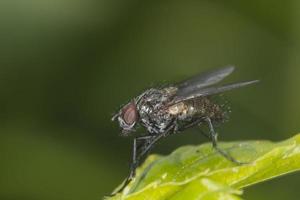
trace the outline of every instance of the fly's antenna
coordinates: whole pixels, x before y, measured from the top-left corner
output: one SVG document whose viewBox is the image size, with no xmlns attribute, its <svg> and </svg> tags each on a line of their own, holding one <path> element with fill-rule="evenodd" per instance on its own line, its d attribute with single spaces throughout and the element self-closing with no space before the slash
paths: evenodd
<svg viewBox="0 0 300 200">
<path fill-rule="evenodd" d="M 116 114 L 115 113 L 111 119 L 111 121 L 115 121 L 115 119 L 121 114 L 117 113 Z"/>
</svg>

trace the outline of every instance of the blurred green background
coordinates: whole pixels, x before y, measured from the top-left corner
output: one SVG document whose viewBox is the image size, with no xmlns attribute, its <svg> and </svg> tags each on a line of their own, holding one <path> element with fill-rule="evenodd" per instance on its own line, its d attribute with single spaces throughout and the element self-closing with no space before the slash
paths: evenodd
<svg viewBox="0 0 300 200">
<path fill-rule="evenodd" d="M 110 121 L 112 113 L 122 104 L 149 86 L 181 80 L 204 70 L 231 64 L 237 65 L 237 70 L 227 81 L 262 79 L 261 84 L 226 94 L 231 103 L 233 112 L 230 121 L 219 128 L 220 141 L 258 139 L 281 140 L 292 136 L 300 131 L 300 41 L 300 2 L 295 0 L 255 0 L 249 1 L 227 0 L 171 0 L 158 1 L 118 0 L 1 0 L 0 5 L 0 132 L 0 200 L 66 200 L 101 199 L 105 194 L 109 194 L 127 175 L 131 148 L 131 139 L 120 137 L 118 126 Z M 254 186 L 246 190 L 244 198 L 260 200 L 271 199 L 294 199 L 300 195 L 299 186 L 300 174 L 296 173 Z M 167 154 L 177 147 L 187 144 L 197 144 L 207 141 L 195 130 L 189 130 L 186 134 L 176 135 L 164 140 L 154 149 L 155 153 Z"/>
</svg>

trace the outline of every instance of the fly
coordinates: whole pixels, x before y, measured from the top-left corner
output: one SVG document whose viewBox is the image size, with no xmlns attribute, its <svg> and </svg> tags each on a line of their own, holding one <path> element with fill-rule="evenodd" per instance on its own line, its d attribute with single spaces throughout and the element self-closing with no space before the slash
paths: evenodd
<svg viewBox="0 0 300 200">
<path fill-rule="evenodd" d="M 133 138 L 133 148 L 130 172 L 124 184 L 118 192 L 122 191 L 125 187 L 135 176 L 135 171 L 141 160 L 161 138 L 174 134 L 182 132 L 189 128 L 197 126 L 207 125 L 209 129 L 208 136 L 212 143 L 214 149 L 228 160 L 237 164 L 242 164 L 225 151 L 219 148 L 217 144 L 217 133 L 214 129 L 214 124 L 221 123 L 225 121 L 228 112 L 219 104 L 212 101 L 211 97 L 230 90 L 253 84 L 259 81 L 255 80 L 218 86 L 216 85 L 235 70 L 233 66 L 229 66 L 210 71 L 200 74 L 180 83 L 158 88 L 151 88 L 134 98 L 128 103 L 120 109 L 118 113 L 113 116 L 112 120 L 118 120 L 122 136 L 130 136 L 136 129 L 137 125 L 143 126 L 146 130 L 145 134 Z"/>
</svg>

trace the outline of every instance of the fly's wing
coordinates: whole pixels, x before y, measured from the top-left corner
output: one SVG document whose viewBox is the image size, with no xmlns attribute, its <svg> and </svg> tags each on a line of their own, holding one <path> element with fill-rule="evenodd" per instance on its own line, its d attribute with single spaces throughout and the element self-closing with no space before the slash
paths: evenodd
<svg viewBox="0 0 300 200">
<path fill-rule="evenodd" d="M 220 68 L 200 74 L 177 85 L 178 90 L 177 93 L 178 96 L 185 96 L 194 91 L 217 83 L 224 79 L 225 77 L 229 75 L 234 71 L 234 67 L 232 66 L 228 66 L 226 67 Z"/>
<path fill-rule="evenodd" d="M 207 96 L 216 94 L 223 93 L 223 92 L 238 88 L 252 84 L 259 82 L 259 80 L 252 80 L 254 81 L 250 81 L 244 82 L 236 83 L 220 86 L 211 87 L 205 88 L 196 89 L 192 90 L 184 95 L 182 95 L 176 94 L 176 95 L 173 102 L 174 104 L 180 102 L 191 99 L 199 97 Z"/>
</svg>

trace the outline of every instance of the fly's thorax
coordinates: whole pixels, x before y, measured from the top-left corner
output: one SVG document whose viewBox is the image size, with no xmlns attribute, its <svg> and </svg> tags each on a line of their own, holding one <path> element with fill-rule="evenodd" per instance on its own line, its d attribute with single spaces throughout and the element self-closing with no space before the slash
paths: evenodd
<svg viewBox="0 0 300 200">
<path fill-rule="evenodd" d="M 167 113 L 164 109 L 165 106 L 170 97 L 170 94 L 164 90 L 161 90 L 152 88 L 144 92 L 140 97 L 137 106 L 140 118 L 141 125 L 142 125 L 151 133 L 163 133 L 167 128 L 171 122 L 170 114 Z"/>
<path fill-rule="evenodd" d="M 171 96 L 175 95 L 178 89 L 179 88 L 171 86 L 169 87 L 163 88 L 163 90 L 162 90 L 167 96 Z"/>
<path fill-rule="evenodd" d="M 176 104 L 175 104 L 169 107 L 168 109 L 168 113 L 172 115 L 177 115 L 181 113 L 186 113 L 187 111 L 187 105 L 185 103 L 181 102 Z"/>
</svg>

